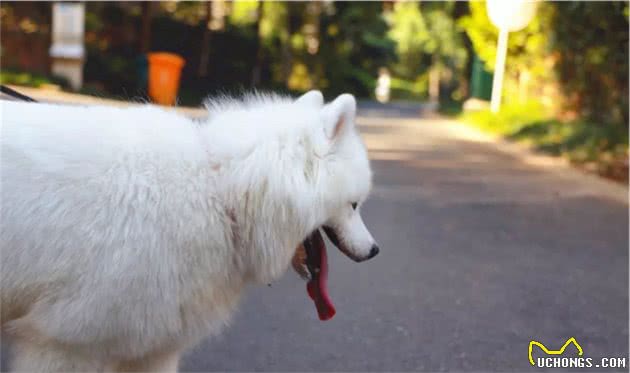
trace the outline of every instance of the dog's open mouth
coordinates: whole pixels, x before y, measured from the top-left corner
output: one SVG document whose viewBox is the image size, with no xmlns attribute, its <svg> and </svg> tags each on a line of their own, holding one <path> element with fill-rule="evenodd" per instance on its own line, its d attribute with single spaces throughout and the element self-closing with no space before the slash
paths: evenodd
<svg viewBox="0 0 630 373">
<path fill-rule="evenodd" d="M 315 304 L 320 320 L 328 320 L 332 318 L 336 312 L 328 293 L 327 283 L 328 273 L 326 246 L 319 228 L 307 237 L 297 249 L 292 264 L 297 273 L 303 278 L 308 280 L 307 287 L 308 294 Z"/>
<path fill-rule="evenodd" d="M 295 271 L 304 279 L 308 281 L 307 286 L 307 291 L 311 299 L 314 301 L 319 317 L 322 321 L 331 319 L 336 313 L 335 309 L 330 299 L 327 286 L 328 274 L 328 268 L 326 247 L 321 230 L 325 232 L 329 239 L 340 251 L 353 260 L 357 262 L 361 262 L 369 259 L 377 255 L 379 250 L 377 246 L 373 244 L 371 250 L 367 256 L 358 256 L 354 254 L 338 236 L 333 228 L 326 226 L 322 226 L 309 235 L 298 247 L 293 257 L 292 264 Z"/>
<path fill-rule="evenodd" d="M 320 320 L 329 320 L 335 315 L 336 311 L 330 299 L 327 286 L 328 274 L 328 270 L 326 246 L 322 234 L 321 229 L 325 232 L 331 242 L 350 258 L 358 262 L 365 260 L 367 258 L 359 258 L 352 254 L 339 239 L 333 229 L 323 225 L 320 229 L 317 229 L 307 237 L 297 249 L 292 262 L 293 267 L 298 274 L 307 281 L 307 291 L 311 299 L 314 301 Z"/>
</svg>

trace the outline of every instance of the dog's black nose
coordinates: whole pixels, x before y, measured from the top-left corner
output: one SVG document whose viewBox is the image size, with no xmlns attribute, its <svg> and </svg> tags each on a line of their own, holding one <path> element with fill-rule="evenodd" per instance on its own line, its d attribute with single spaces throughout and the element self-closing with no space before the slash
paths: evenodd
<svg viewBox="0 0 630 373">
<path fill-rule="evenodd" d="M 375 243 L 372 247 L 368 256 L 367 259 L 371 259 L 372 258 L 378 254 L 380 250 L 378 246 Z"/>
</svg>

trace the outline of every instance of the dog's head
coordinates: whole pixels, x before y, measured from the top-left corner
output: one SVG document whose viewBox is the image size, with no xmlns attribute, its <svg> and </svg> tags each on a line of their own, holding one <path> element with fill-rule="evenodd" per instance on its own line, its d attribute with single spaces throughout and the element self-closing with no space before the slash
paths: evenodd
<svg viewBox="0 0 630 373">
<path fill-rule="evenodd" d="M 300 248 L 296 255 L 303 259 L 294 260 L 294 269 L 311 280 L 309 284 L 309 293 L 315 301 L 321 319 L 327 319 L 334 315 L 334 309 L 327 296 L 326 283 L 326 253 L 320 231 L 324 232 L 335 246 L 346 255 L 357 262 L 365 261 L 377 255 L 379 251 L 377 244 L 365 225 L 360 214 L 361 207 L 370 192 L 372 175 L 366 149 L 359 135 L 355 124 L 356 110 L 356 100 L 351 94 L 342 94 L 329 104 L 324 105 L 321 93 L 317 91 L 312 91 L 297 99 L 296 104 L 320 107 L 316 131 L 314 151 L 321 160 L 317 184 L 319 205 L 323 207 L 323 224 L 312 232 L 305 240 L 302 246 L 307 255 L 300 254 Z M 304 270 L 305 265 L 310 273 Z"/>
<path fill-rule="evenodd" d="M 367 198 L 372 186 L 372 174 L 366 148 L 360 137 L 355 124 L 356 110 L 356 100 L 351 94 L 342 94 L 329 104 L 324 105 L 322 94 L 318 91 L 310 91 L 298 99 L 296 103 L 321 107 L 320 127 L 321 135 L 317 137 L 319 141 L 315 149 L 318 157 L 323 158 L 320 181 L 327 185 L 319 188 L 325 210 L 326 220 L 322 227 L 331 241 L 347 256 L 358 262 L 373 258 L 379 251 L 377 244 L 365 225 L 360 214 L 361 206 Z"/>
</svg>

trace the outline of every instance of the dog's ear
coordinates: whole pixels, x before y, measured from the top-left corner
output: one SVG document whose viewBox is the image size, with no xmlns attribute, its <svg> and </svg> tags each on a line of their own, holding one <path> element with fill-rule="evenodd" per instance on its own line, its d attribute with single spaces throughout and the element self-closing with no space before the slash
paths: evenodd
<svg viewBox="0 0 630 373">
<path fill-rule="evenodd" d="M 336 139 L 346 131 L 353 127 L 356 115 L 356 101 L 353 95 L 349 94 L 343 94 L 339 96 L 332 102 L 324 107 L 323 111 L 324 117 L 324 131 L 328 139 Z"/>
<path fill-rule="evenodd" d="M 296 104 L 312 106 L 317 107 L 322 107 L 324 103 L 324 99 L 322 93 L 317 90 L 311 90 L 298 98 L 295 102 Z"/>
</svg>

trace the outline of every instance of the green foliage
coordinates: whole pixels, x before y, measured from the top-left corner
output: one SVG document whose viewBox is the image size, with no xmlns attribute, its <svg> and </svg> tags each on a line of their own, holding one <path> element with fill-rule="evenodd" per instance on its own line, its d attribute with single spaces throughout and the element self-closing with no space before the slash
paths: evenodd
<svg viewBox="0 0 630 373">
<path fill-rule="evenodd" d="M 548 36 L 547 31 L 551 20 L 550 13 L 553 9 L 553 5 L 548 3 L 539 3 L 536 14 L 528 25 L 523 29 L 509 34 L 508 45 L 508 69 L 513 70 L 524 68 L 531 68 L 531 63 L 540 60 L 548 51 L 547 44 Z M 477 54 L 486 65 L 489 70 L 493 70 L 496 57 L 496 47 L 498 36 L 498 30 L 491 22 L 487 15 L 485 0 L 469 2 L 470 14 L 463 17 L 458 21 L 459 26 L 463 28 L 470 39 Z"/>
<path fill-rule="evenodd" d="M 232 3 L 232 11 L 230 15 L 230 22 L 234 25 L 241 26 L 246 25 L 250 25 L 256 22 L 258 5 L 258 1 L 236 1 Z"/>
<path fill-rule="evenodd" d="M 386 67 L 391 73 L 391 98 L 396 99 L 426 99 L 431 78 L 439 75 L 440 111 L 449 114 L 458 113 L 466 96 L 476 54 L 490 71 L 495 63 L 497 31 L 486 16 L 486 4 L 482 1 L 467 2 L 290 2 L 247 0 L 235 2 L 214 3 L 215 13 L 208 29 L 206 3 L 190 1 L 160 2 L 152 5 L 150 50 L 177 53 L 186 60 L 181 79 L 180 104 L 197 105 L 206 94 L 237 92 L 249 88 L 255 82 L 256 88 L 296 92 L 314 88 L 322 89 L 327 97 L 350 91 L 359 97 L 372 97 L 379 68 Z M 504 106 L 498 116 L 486 111 L 465 114 L 463 118 L 484 130 L 537 144 L 546 151 L 567 155 L 575 161 L 587 162 L 604 157 L 619 158 L 628 149 L 628 2 L 539 2 L 535 18 L 522 30 L 510 33 L 503 95 Z M 86 2 L 86 42 L 87 56 L 84 72 L 87 90 L 128 99 L 146 93 L 146 59 L 140 53 L 140 45 L 145 46 L 142 22 L 149 6 L 132 2 Z M 28 35 L 33 30 L 49 30 L 49 4 L 8 2 L 2 12 L 3 30 L 21 30 Z M 1 82 L 36 86 L 59 80 L 47 76 L 2 69 Z M 2 55 L 4 65 L 18 64 L 27 54 L 10 52 L 10 45 L 3 40 Z"/>
<path fill-rule="evenodd" d="M 430 37 L 425 47 L 426 53 L 432 56 L 431 68 L 439 70 L 440 76 L 440 105 L 453 105 L 462 100 L 465 94 L 462 83 L 468 80 L 467 71 L 467 65 L 469 61 L 469 53 L 465 45 L 463 32 L 457 25 L 456 17 L 454 16 L 455 2 L 442 2 L 434 3 L 430 2 L 422 4 L 423 11 Z"/>
<path fill-rule="evenodd" d="M 279 38 L 284 42 L 288 39 L 287 20 L 288 11 L 286 4 L 279 2 L 271 1 L 263 2 L 263 17 L 261 20 L 261 36 L 267 45 L 275 38 Z"/>
<path fill-rule="evenodd" d="M 507 104 L 502 106 L 500 112 L 495 114 L 489 110 L 483 110 L 467 112 L 462 115 L 461 119 L 466 122 L 471 124 L 485 132 L 503 135 L 508 135 L 516 132 L 528 124 L 548 119 L 550 115 L 549 111 L 537 101 L 532 100 L 522 104 Z"/>
<path fill-rule="evenodd" d="M 422 92 L 425 97 L 428 89 L 428 72 L 432 69 L 439 69 L 442 89 L 441 95 L 448 100 L 461 82 L 466 80 L 465 70 L 468 59 L 468 53 L 465 46 L 462 31 L 457 27 L 454 13 L 455 7 L 453 2 L 429 2 L 425 3 L 409 2 L 401 2 L 395 4 L 393 11 L 386 16 L 390 27 L 388 34 L 396 43 L 397 61 L 393 66 L 393 72 L 395 77 L 406 81 L 415 86 L 414 93 Z M 420 82 L 426 85 L 421 88 L 416 86 Z M 391 96 L 398 97 L 396 89 Z"/>
<path fill-rule="evenodd" d="M 516 99 L 520 101 L 528 99 L 522 95 L 533 97 L 538 96 L 553 77 L 553 70 L 550 62 L 550 36 L 549 31 L 555 4 L 546 2 L 539 2 L 535 16 L 525 28 L 509 34 L 504 87 L 504 95 L 506 102 Z M 469 3 L 470 13 L 458 21 L 459 26 L 463 28 L 471 41 L 475 52 L 484 63 L 489 71 L 493 71 L 496 57 L 496 48 L 498 36 L 498 29 L 492 24 L 487 15 L 485 1 L 475 1 Z M 528 78 L 527 86 L 522 86 L 519 80 L 524 75 Z"/>
<path fill-rule="evenodd" d="M 11 84 L 32 87 L 40 87 L 47 84 L 59 85 L 61 87 L 68 87 L 69 85 L 68 81 L 64 78 L 55 76 L 51 76 L 38 73 L 28 72 L 4 68 L 0 72 L 0 84 Z"/>
<path fill-rule="evenodd" d="M 453 14 L 454 8 L 454 3 L 450 2 L 444 2 L 440 3 L 434 3 L 422 4 L 423 12 L 427 27 L 429 37 L 424 46 L 425 53 L 432 55 L 435 62 L 441 66 L 448 67 L 459 70 L 463 69 L 467 61 L 467 51 L 464 46 L 462 31 L 456 24 L 456 20 Z"/>
<path fill-rule="evenodd" d="M 485 132 L 524 142 L 545 153 L 565 157 L 573 163 L 590 168 L 605 176 L 627 181 L 628 131 L 618 126 L 602 123 L 595 123 L 579 119 L 571 121 L 561 121 L 555 118 L 552 113 L 537 101 L 530 101 L 524 104 L 509 104 L 502 107 L 499 113 L 495 114 L 488 110 L 483 110 L 465 113 L 460 116 L 461 120 Z"/>
<path fill-rule="evenodd" d="M 203 2 L 195 1 L 169 1 L 167 2 L 160 2 L 159 7 L 166 11 L 169 16 L 175 20 L 192 26 L 197 24 L 204 19 L 205 15 L 205 10 L 204 12 L 205 5 Z M 126 6 L 131 6 L 127 12 L 127 14 L 135 17 L 140 15 L 140 8 L 133 5 L 140 5 L 132 3 Z"/>
<path fill-rule="evenodd" d="M 539 95 L 543 88 L 554 81 L 559 82 L 566 109 L 574 111 L 597 122 L 624 123 L 628 122 L 628 31 L 627 2 L 546 2 L 539 3 L 536 15 L 525 29 L 510 33 L 506 69 L 506 90 L 504 96 L 508 99 L 520 96 L 517 92 L 519 74 L 527 73 L 531 81 L 528 88 L 530 96 Z M 485 2 L 470 2 L 470 14 L 458 21 L 473 43 L 475 51 L 489 68 L 493 68 L 496 54 L 496 41 L 498 32 L 486 15 Z"/>
<path fill-rule="evenodd" d="M 595 161 L 604 154 L 611 154 L 623 156 L 627 150 L 628 136 L 614 126 L 604 126 L 581 120 L 566 122 L 552 119 L 529 123 L 509 135 L 510 138 L 517 140 L 525 139 L 535 143 L 541 149 L 556 155 L 567 154 L 571 160 L 578 162 Z"/>
<path fill-rule="evenodd" d="M 389 16 L 390 29 L 388 33 L 389 37 L 396 42 L 396 49 L 398 60 L 394 67 L 394 73 L 404 79 L 414 80 L 421 73 L 420 69 L 423 64 L 423 58 L 427 58 L 425 51 L 425 46 L 430 40 L 430 36 L 421 13 L 419 4 L 415 2 L 401 2 L 396 4 L 393 11 Z"/>
<path fill-rule="evenodd" d="M 540 149 L 556 154 L 562 154 L 577 163 L 594 162 L 607 169 L 619 170 L 620 159 L 627 160 L 628 142 L 628 2 L 579 2 L 539 3 L 536 16 L 524 30 L 510 33 L 509 39 L 504 96 L 507 105 L 497 116 L 485 111 L 465 115 L 465 119 L 481 128 L 517 139 L 534 142 Z M 465 29 L 477 53 L 491 69 L 495 60 L 497 31 L 486 16 L 485 2 L 470 2 L 470 15 L 461 18 L 459 24 Z M 523 91 L 540 101 L 545 100 L 553 111 L 542 117 L 531 107 L 517 103 L 523 99 Z M 522 86 L 520 79 L 528 76 L 529 84 Z M 574 118 L 569 121 L 560 121 L 556 117 Z"/>
<path fill-rule="evenodd" d="M 383 66 L 388 66 L 395 56 L 394 43 L 387 35 L 387 24 L 384 19 L 381 10 L 381 4 L 377 2 L 335 2 L 330 9 L 322 14 L 321 19 L 320 49 L 317 57 L 324 75 L 320 85 L 331 95 L 347 92 L 353 92 L 360 96 L 371 96 L 374 88 L 378 69 Z"/>
<path fill-rule="evenodd" d="M 412 100 L 416 100 L 421 99 L 427 95 L 427 75 L 425 74 L 418 77 L 415 81 L 411 81 L 403 79 L 393 78 L 391 80 L 391 96 L 399 99 Z"/>
<path fill-rule="evenodd" d="M 628 2 L 572 2 L 570 3 L 557 3 L 552 17 L 553 48 L 558 58 L 556 65 L 557 74 L 565 98 L 566 108 L 577 112 L 590 121 L 612 123 L 627 129 L 628 117 Z"/>
</svg>

